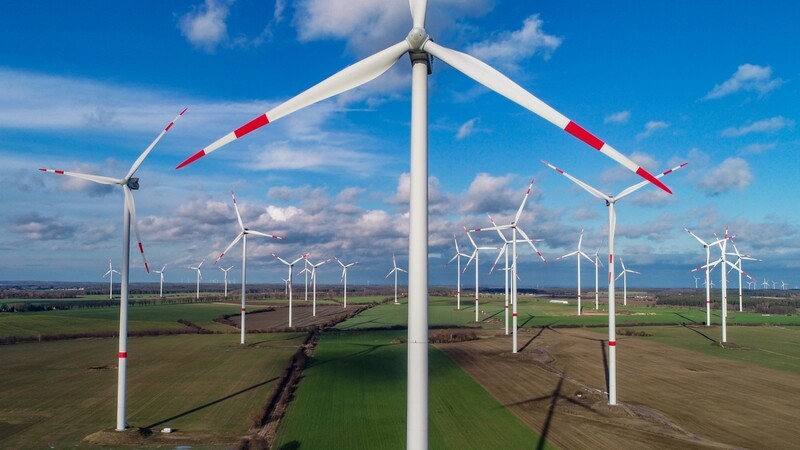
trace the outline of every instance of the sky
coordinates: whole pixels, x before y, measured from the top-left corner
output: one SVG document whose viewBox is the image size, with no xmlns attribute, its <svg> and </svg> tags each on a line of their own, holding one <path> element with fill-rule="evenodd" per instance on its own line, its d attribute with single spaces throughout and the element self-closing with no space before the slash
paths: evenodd
<svg viewBox="0 0 800 450">
<path fill-rule="evenodd" d="M 142 188 L 134 193 L 141 235 L 151 268 L 166 266 L 166 282 L 193 282 L 194 272 L 186 268 L 207 258 L 204 282 L 223 280 L 213 261 L 239 231 L 230 194 L 234 191 L 247 228 L 286 237 L 284 241 L 248 239 L 248 281 L 280 283 L 287 270 L 271 254 L 293 259 L 306 252 L 314 263 L 334 256 L 359 264 L 347 272 L 350 284 L 388 284 L 393 252 L 402 268 L 407 268 L 410 95 L 410 62 L 403 56 L 391 70 L 366 85 L 282 118 L 178 171 L 174 166 L 210 143 L 347 66 L 404 39 L 412 24 L 405 0 L 267 0 L 19 2 L 0 1 L 0 280 L 102 281 L 110 260 L 120 266 L 123 199 L 121 189 L 39 172 L 42 167 L 121 178 L 143 150 L 184 107 L 189 108 L 137 171 Z M 709 241 L 728 226 L 740 251 L 761 259 L 743 264 L 754 277 L 800 285 L 800 210 L 797 206 L 800 103 L 800 4 L 784 1 L 569 2 L 494 0 L 429 0 L 426 30 L 438 44 L 478 57 L 654 174 L 688 161 L 686 167 L 662 179 L 674 192 L 670 196 L 649 185 L 617 203 L 616 254 L 641 274 L 628 277 L 630 287 L 695 287 L 693 268 L 706 262 L 704 248 L 683 230 L 685 226 Z M 436 59 L 429 80 L 429 277 L 431 285 L 455 285 L 454 233 L 463 252 L 472 252 L 462 229 L 488 226 L 487 212 L 500 224 L 511 220 L 533 178 L 533 190 L 519 222 L 549 262 L 544 265 L 529 248 L 520 248 L 520 287 L 575 286 L 576 260 L 556 260 L 576 247 L 582 228 L 584 252 L 607 254 L 607 206 L 540 162 L 545 160 L 603 192 L 614 195 L 641 179 L 546 121 L 480 85 Z M 496 252 L 485 252 L 480 257 L 481 286 L 503 286 L 502 272 L 488 273 Z M 134 250 L 131 255 L 131 281 L 157 281 Z M 220 263 L 235 281 L 240 276 L 241 248 L 237 244 Z M 319 269 L 319 283 L 338 283 L 342 270 L 333 262 Z M 496 233 L 477 233 L 478 245 L 499 246 Z M 594 287 L 593 265 L 583 264 L 583 286 Z M 475 283 L 472 268 L 463 275 L 465 286 Z"/>
</svg>

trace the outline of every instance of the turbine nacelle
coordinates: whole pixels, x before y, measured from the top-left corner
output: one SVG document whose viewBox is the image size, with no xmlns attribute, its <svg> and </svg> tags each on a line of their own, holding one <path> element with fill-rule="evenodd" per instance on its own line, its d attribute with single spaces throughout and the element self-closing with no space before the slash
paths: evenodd
<svg viewBox="0 0 800 450">
<path fill-rule="evenodd" d="M 131 178 L 127 180 L 126 185 L 129 189 L 133 190 L 137 190 L 140 188 L 139 179 L 140 178 Z"/>
</svg>

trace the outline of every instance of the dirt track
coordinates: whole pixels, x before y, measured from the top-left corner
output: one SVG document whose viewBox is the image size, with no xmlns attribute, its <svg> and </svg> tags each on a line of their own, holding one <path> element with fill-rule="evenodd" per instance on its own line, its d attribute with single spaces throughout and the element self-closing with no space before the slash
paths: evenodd
<svg viewBox="0 0 800 450">
<path fill-rule="evenodd" d="M 612 449 L 673 448 L 797 448 L 797 404 L 800 399 L 800 376 L 709 356 L 649 341 L 645 338 L 621 338 L 618 342 L 618 407 L 607 406 L 602 334 L 582 329 L 538 329 L 520 333 L 521 353 L 511 354 L 511 339 L 501 334 L 477 341 L 437 345 L 502 403 L 546 438 L 547 442 L 562 449 L 595 448 Z"/>
</svg>

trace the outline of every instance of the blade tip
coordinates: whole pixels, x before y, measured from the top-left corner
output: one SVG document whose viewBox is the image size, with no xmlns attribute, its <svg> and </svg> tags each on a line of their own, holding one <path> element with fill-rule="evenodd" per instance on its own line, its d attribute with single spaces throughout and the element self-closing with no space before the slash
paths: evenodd
<svg viewBox="0 0 800 450">
<path fill-rule="evenodd" d="M 206 155 L 205 150 L 204 148 L 188 158 L 177 166 L 175 170 L 180 169 L 192 163 Z"/>
</svg>

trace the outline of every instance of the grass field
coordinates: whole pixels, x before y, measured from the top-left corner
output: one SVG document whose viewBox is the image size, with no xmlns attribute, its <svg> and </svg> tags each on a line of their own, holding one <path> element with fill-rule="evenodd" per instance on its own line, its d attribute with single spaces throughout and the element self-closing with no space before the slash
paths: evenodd
<svg viewBox="0 0 800 450">
<path fill-rule="evenodd" d="M 188 335 L 161 337 L 133 338 L 129 341 L 128 390 L 128 422 L 131 427 L 174 428 L 187 435 L 200 434 L 207 443 L 221 442 L 229 444 L 248 431 L 251 413 L 261 408 L 292 353 L 302 341 L 303 334 L 261 334 L 250 346 L 240 347 L 224 335 Z M 60 448 L 80 446 L 83 438 L 102 429 L 114 429 L 116 413 L 116 339 L 86 339 L 82 340 L 0 346 L 0 393 L 0 448 Z"/>
<path fill-rule="evenodd" d="M 364 332 L 331 332 L 323 334 L 312 359 L 304 374 L 295 398 L 281 424 L 273 449 L 360 449 L 373 448 L 388 449 L 405 447 L 406 373 L 406 345 L 391 342 L 403 332 L 383 331 Z M 445 355 L 431 346 L 430 353 L 430 447 L 437 449 L 484 449 L 493 448 L 514 449 L 533 448 L 538 442 L 538 436 L 503 407 Z"/>
<path fill-rule="evenodd" d="M 87 308 L 58 311 L 49 311 L 22 313 L 0 313 L 0 337 L 13 336 L 29 336 L 94 332 L 119 331 L 119 308 L 113 307 Z M 235 304 L 194 303 L 190 304 L 177 304 L 129 307 L 129 330 L 176 329 L 186 328 L 178 322 L 178 319 L 184 319 L 206 328 L 219 331 L 235 330 L 231 327 L 216 323 L 212 319 L 225 314 L 236 314 L 240 308 Z"/>
</svg>

